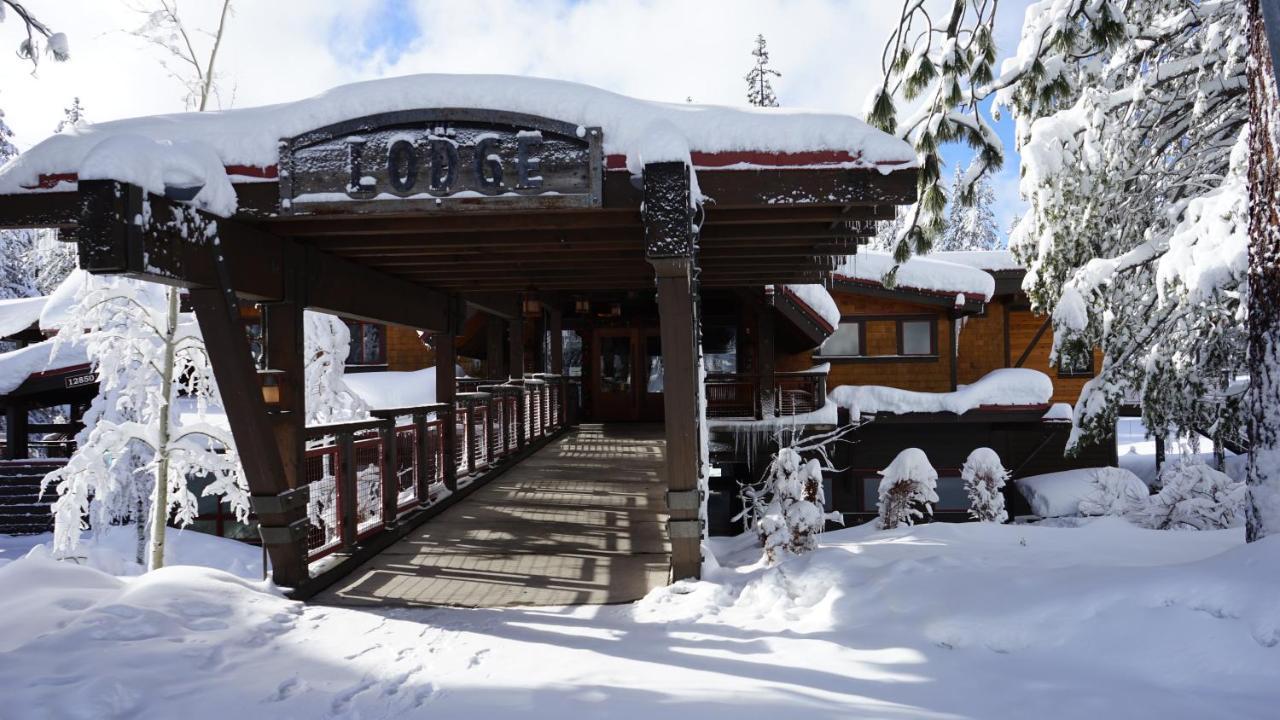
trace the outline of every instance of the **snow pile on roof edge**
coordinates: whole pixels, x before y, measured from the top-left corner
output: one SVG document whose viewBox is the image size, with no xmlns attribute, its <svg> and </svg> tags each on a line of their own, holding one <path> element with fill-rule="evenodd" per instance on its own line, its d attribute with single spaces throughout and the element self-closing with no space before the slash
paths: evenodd
<svg viewBox="0 0 1280 720">
<path fill-rule="evenodd" d="M 979 296 L 985 301 L 990 300 L 994 293 L 995 280 L 988 272 L 963 264 L 934 259 L 930 256 L 916 256 L 901 264 L 896 263 L 891 254 L 868 251 L 860 251 L 845 260 L 835 271 L 836 277 L 884 285 L 887 274 L 894 270 L 892 287 L 936 294 L 962 293 L 967 296 Z"/>
<path fill-rule="evenodd" d="M 49 299 L 48 295 L 47 296 L 13 298 L 0 300 L 0 337 L 6 337 L 20 332 L 37 323 L 42 312 Z"/>
<path fill-rule="evenodd" d="M 909 145 L 851 116 L 793 109 L 743 108 L 639 100 L 578 83 L 538 78 L 497 75 L 421 74 L 341 85 L 315 97 L 288 103 L 218 112 L 170 114 L 100 123 L 50 137 L 0 169 L 0 194 L 16 193 L 36 185 L 42 175 L 79 172 L 95 147 L 114 136 L 131 135 L 174 146 L 195 140 L 206 145 L 223 165 L 268 167 L 278 162 L 278 141 L 342 121 L 382 113 L 412 109 L 462 107 L 524 113 L 603 129 L 604 153 L 626 155 L 628 169 L 637 174 L 649 162 L 690 159 L 691 152 L 751 151 L 780 153 L 825 150 L 849 152 L 856 166 L 889 170 L 916 166 L 915 153 Z M 115 174 L 98 167 L 98 176 Z"/>
<path fill-rule="evenodd" d="M 1001 368 L 992 371 L 972 384 L 959 386 L 955 392 L 919 392 L 884 386 L 864 385 L 841 385 L 830 391 L 829 398 L 832 402 L 856 414 L 932 412 L 949 412 L 960 414 L 981 406 L 1006 406 L 1039 405 L 1048 403 L 1053 393 L 1053 384 L 1048 376 L 1036 370 L 1025 368 Z"/>
</svg>

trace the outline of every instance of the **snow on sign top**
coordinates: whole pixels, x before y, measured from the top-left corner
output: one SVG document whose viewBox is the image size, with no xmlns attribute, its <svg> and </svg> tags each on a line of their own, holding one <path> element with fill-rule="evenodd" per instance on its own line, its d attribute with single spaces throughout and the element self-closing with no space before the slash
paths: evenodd
<svg viewBox="0 0 1280 720">
<path fill-rule="evenodd" d="M 887 273 L 897 267 L 894 286 L 901 289 L 934 294 L 979 296 L 988 302 L 995 292 L 995 282 L 992 275 L 971 265 L 916 256 L 898 265 L 890 254 L 866 251 L 860 251 L 849 258 L 835 271 L 836 280 L 842 280 L 881 285 Z"/>
<path fill-rule="evenodd" d="M 772 165 L 837 164 L 842 167 L 873 168 L 884 172 L 916 166 L 915 154 L 909 145 L 850 116 L 777 108 L 739 108 L 639 100 L 584 85 L 564 81 L 515 76 L 425 74 L 369 81 L 337 87 L 313 98 L 288 103 L 218 112 L 161 115 L 95 124 L 46 139 L 0 170 L 0 195 L 58 185 L 58 180 L 73 181 L 89 153 L 105 139 L 132 134 L 165 145 L 204 144 L 218 157 L 231 175 L 272 177 L 278 158 L 278 141 L 344 121 L 382 113 L 431 108 L 468 108 L 528 114 L 587 127 L 601 127 L 608 167 L 639 172 L 645 163 L 682 160 L 695 165 L 728 168 L 751 166 L 740 157 L 773 156 Z"/>
</svg>

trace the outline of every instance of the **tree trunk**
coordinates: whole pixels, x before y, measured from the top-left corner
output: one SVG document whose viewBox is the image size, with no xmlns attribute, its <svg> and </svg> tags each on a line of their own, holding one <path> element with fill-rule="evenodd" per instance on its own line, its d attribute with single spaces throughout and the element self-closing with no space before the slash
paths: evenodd
<svg viewBox="0 0 1280 720">
<path fill-rule="evenodd" d="M 139 495 L 137 502 L 135 515 L 136 541 L 135 562 L 139 565 L 145 565 L 147 556 L 146 553 L 147 548 L 146 515 L 145 499 Z"/>
<path fill-rule="evenodd" d="M 1249 0 L 1250 34 L 1250 56 L 1248 66 L 1250 118 L 1249 219 L 1250 242 L 1248 312 L 1249 322 L 1250 385 L 1248 399 L 1250 450 L 1247 475 L 1246 539 L 1251 542 L 1280 532 L 1280 154 L 1278 137 L 1276 82 L 1259 0 Z"/>
<path fill-rule="evenodd" d="M 175 360 L 175 342 L 178 320 L 178 290 L 170 287 L 167 292 L 167 310 L 161 392 L 163 403 L 159 418 L 157 437 L 157 469 L 153 502 L 153 517 L 152 521 L 149 571 L 164 567 L 165 535 L 168 517 L 169 453 L 171 404 L 173 397 L 173 380 Z"/>
</svg>

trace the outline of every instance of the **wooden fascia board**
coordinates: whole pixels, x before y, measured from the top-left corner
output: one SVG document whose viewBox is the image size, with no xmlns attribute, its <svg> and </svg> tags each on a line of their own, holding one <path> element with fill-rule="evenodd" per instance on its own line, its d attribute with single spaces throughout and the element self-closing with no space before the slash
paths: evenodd
<svg viewBox="0 0 1280 720">
<path fill-rule="evenodd" d="M 219 285 L 209 242 L 216 236 L 230 265 L 233 288 L 239 296 L 249 300 L 272 301 L 286 300 L 285 265 L 305 262 L 304 304 L 310 308 L 356 319 L 393 323 L 426 330 L 442 330 L 461 309 L 455 296 L 410 282 L 257 229 L 234 219 L 219 218 L 162 197 L 148 194 L 135 186 L 113 181 L 84 181 L 80 183 L 82 214 L 76 237 L 80 244 L 81 266 L 92 273 L 120 275 L 187 288 L 213 288 Z M 145 230 L 133 221 L 144 215 L 150 218 Z"/>
</svg>

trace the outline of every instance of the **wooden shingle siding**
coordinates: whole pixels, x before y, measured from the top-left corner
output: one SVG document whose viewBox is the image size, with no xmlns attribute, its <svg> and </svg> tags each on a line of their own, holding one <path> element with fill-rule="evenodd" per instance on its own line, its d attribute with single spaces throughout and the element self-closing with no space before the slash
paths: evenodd
<svg viewBox="0 0 1280 720">
<path fill-rule="evenodd" d="M 393 371 L 412 371 L 435 365 L 434 352 L 420 338 L 417 331 L 411 328 L 397 325 L 388 325 L 386 329 L 387 361 L 387 369 Z"/>
<path fill-rule="evenodd" d="M 1022 367 L 1038 370 L 1045 373 L 1053 380 L 1054 386 L 1053 402 L 1075 403 L 1084 385 L 1091 378 L 1084 376 L 1060 377 L 1056 369 L 1050 366 L 1049 357 L 1053 342 L 1053 331 L 1051 326 L 1041 336 L 1023 362 Z M 1018 361 L 1045 321 L 1045 317 L 1024 309 L 1011 309 L 1009 313 L 1010 356 L 1007 361 L 1010 367 Z M 1098 348 L 1094 350 L 1094 369 L 1101 369 L 1102 353 Z"/>
</svg>

